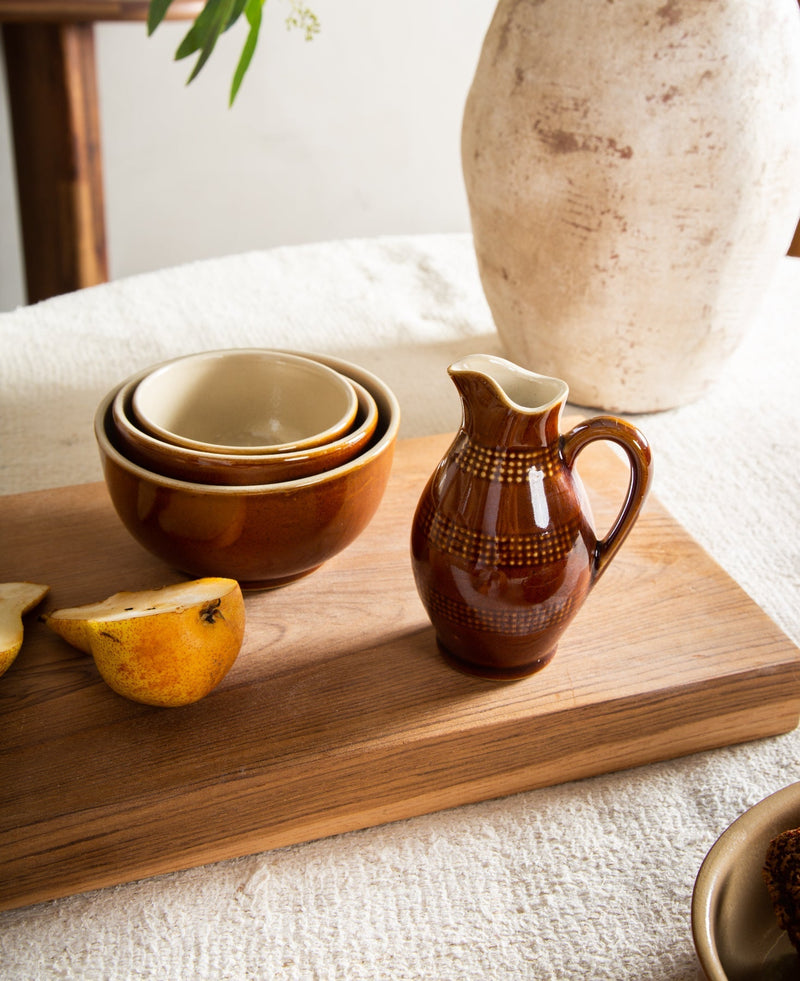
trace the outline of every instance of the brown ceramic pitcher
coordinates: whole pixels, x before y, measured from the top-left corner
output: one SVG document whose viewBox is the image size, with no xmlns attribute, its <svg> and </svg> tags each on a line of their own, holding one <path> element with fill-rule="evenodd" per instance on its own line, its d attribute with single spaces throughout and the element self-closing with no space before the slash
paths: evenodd
<svg viewBox="0 0 800 981">
<path fill-rule="evenodd" d="M 421 496 L 413 521 L 411 547 L 416 585 L 445 656 L 466 671 L 488 677 L 514 679 L 536 672 L 552 660 L 560 637 L 633 526 L 650 486 L 651 456 L 647 441 L 633 425 L 612 416 L 595 416 L 561 435 L 558 424 L 569 391 L 565 381 L 536 374 L 495 356 L 475 354 L 453 363 L 448 370 L 462 398 L 463 421 L 454 441 L 432 475 Z M 585 493 L 572 463 L 587 443 L 607 439 L 624 448 L 631 470 L 627 497 L 606 537 L 597 540 Z"/>
</svg>

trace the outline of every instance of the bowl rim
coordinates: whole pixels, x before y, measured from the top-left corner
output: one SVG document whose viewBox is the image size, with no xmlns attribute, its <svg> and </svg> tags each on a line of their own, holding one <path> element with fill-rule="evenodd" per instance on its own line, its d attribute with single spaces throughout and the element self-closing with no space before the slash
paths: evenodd
<svg viewBox="0 0 800 981">
<path fill-rule="evenodd" d="M 262 484 L 220 485 L 197 483 L 164 476 L 133 463 L 115 447 L 106 430 L 112 402 L 118 391 L 135 377 L 135 373 L 113 387 L 102 399 L 95 412 L 94 429 L 96 440 L 102 452 L 113 462 L 136 478 L 189 494 L 213 496 L 250 496 L 270 494 L 284 494 L 329 481 L 360 469 L 382 454 L 396 439 L 400 423 L 400 405 L 391 388 L 375 374 L 358 365 L 327 354 L 303 355 L 311 359 L 318 358 L 348 376 L 351 370 L 357 375 L 356 380 L 363 384 L 378 404 L 377 390 L 388 405 L 384 427 L 381 432 L 382 414 L 379 403 L 376 433 L 381 433 L 363 451 L 336 468 L 287 481 Z"/>
<path fill-rule="evenodd" d="M 723 862 L 727 852 L 775 822 L 782 814 L 800 806 L 800 781 L 788 785 L 763 798 L 741 814 L 720 834 L 707 853 L 699 869 L 692 892 L 691 909 L 691 926 L 694 945 L 700 963 L 709 981 L 728 981 L 728 975 L 719 953 L 715 937 L 715 917 L 727 878 L 728 863 Z M 763 851 L 766 858 L 766 843 Z"/>
<path fill-rule="evenodd" d="M 227 455 L 263 455 L 286 452 L 319 446 L 342 434 L 352 423 L 358 412 L 358 400 L 349 378 L 315 358 L 296 352 L 269 348 L 236 347 L 192 352 L 169 359 L 148 368 L 131 394 L 131 411 L 142 429 L 148 429 L 162 441 L 200 451 L 223 453 Z M 318 371 L 319 377 L 341 393 L 345 406 L 336 419 L 324 427 L 282 443 L 244 445 L 217 443 L 192 437 L 168 428 L 161 422 L 142 410 L 140 399 L 149 382 L 156 382 L 168 372 L 184 364 L 219 361 L 228 358 L 245 358 L 254 356 L 280 359 L 306 369 Z"/>
<path fill-rule="evenodd" d="M 200 459 L 222 466 L 229 465 L 236 468 L 258 465 L 273 465 L 299 463 L 311 457 L 323 458 L 364 439 L 364 430 L 370 425 L 373 432 L 366 436 L 368 440 L 376 428 L 379 415 L 377 403 L 374 396 L 366 386 L 353 379 L 349 379 L 355 390 L 357 398 L 356 421 L 360 412 L 363 396 L 366 413 L 361 422 L 337 438 L 326 443 L 292 451 L 263 454 L 223 453 L 166 442 L 139 427 L 126 410 L 125 400 L 129 398 L 141 378 L 146 376 L 150 369 L 143 369 L 125 380 L 117 387 L 110 405 L 110 411 L 114 417 L 114 425 L 119 428 L 118 416 L 128 432 L 134 433 L 133 439 L 141 441 L 144 446 L 156 450 L 160 448 L 172 455 L 176 455 L 181 462 L 188 465 Z"/>
</svg>

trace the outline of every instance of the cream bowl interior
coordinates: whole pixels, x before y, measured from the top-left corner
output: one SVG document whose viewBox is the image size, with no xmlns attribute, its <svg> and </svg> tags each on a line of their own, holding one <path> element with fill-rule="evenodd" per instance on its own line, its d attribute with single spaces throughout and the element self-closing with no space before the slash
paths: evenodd
<svg viewBox="0 0 800 981">
<path fill-rule="evenodd" d="M 150 370 L 132 392 L 131 411 L 138 424 L 152 435 L 167 442 L 209 452 L 255 454 L 292 451 L 319 445 L 341 436 L 352 424 L 357 411 L 357 396 L 347 377 L 315 359 L 268 349 L 232 349 L 203 352 L 173 359 Z"/>
</svg>

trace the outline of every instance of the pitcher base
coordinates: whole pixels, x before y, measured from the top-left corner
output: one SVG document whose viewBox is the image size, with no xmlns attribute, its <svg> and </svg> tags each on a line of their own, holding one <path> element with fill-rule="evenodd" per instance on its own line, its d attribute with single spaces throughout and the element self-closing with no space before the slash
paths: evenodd
<svg viewBox="0 0 800 981">
<path fill-rule="evenodd" d="M 502 681 L 511 681 L 520 680 L 538 672 L 550 663 L 558 647 L 554 647 L 531 662 L 520 665 L 506 666 L 482 664 L 466 660 L 454 654 L 437 638 L 437 645 L 440 653 L 447 663 L 462 673 L 491 680 Z"/>
</svg>

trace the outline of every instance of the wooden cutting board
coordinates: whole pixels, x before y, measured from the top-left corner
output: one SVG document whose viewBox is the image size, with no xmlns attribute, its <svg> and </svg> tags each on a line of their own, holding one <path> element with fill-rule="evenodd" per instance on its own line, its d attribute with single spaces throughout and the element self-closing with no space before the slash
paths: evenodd
<svg viewBox="0 0 800 981">
<path fill-rule="evenodd" d="M 442 661 L 415 589 L 409 559 L 409 527 L 423 484 L 450 442 L 447 436 L 400 442 L 384 503 L 362 538 L 317 572 L 281 590 L 247 594 L 247 633 L 240 657 L 220 687 L 203 701 L 182 709 L 154 709 L 119 698 L 100 680 L 91 659 L 69 648 L 30 614 L 22 651 L 0 684 L 0 910 L 99 887 L 790 730 L 800 715 L 800 652 L 652 496 L 633 532 L 565 635 L 555 659 L 543 672 L 522 681 L 502 684 L 461 675 Z M 120 589 L 146 588 L 181 578 L 134 543 L 117 519 L 101 483 L 4 497 L 0 505 L 0 581 L 28 579 L 52 586 L 41 610 L 94 601 Z M 599 529 L 607 527 L 622 498 L 628 471 L 607 447 L 588 447 L 579 468 L 592 498 Z"/>
</svg>

